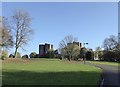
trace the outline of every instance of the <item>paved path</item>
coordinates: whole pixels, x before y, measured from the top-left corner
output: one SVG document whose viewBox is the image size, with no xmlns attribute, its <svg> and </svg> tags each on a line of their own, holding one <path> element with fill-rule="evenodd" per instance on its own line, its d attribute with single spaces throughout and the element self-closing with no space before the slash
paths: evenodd
<svg viewBox="0 0 120 87">
<path fill-rule="evenodd" d="M 87 62 L 85 63 L 88 65 L 95 66 L 100 68 L 103 69 L 103 75 L 102 73 L 103 80 L 103 84 L 99 87 L 120 87 L 119 83 L 120 85 L 120 72 L 117 71 L 120 69 L 120 66 L 118 69 L 118 66 L 114 66 L 99 64 L 95 64 Z"/>
</svg>

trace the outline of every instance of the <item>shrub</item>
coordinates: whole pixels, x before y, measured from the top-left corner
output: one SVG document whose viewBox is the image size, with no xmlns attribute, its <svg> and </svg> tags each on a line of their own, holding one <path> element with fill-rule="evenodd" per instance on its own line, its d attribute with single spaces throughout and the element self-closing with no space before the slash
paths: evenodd
<svg viewBox="0 0 120 87">
<path fill-rule="evenodd" d="M 36 54 L 35 58 L 39 58 L 39 54 Z"/>
<path fill-rule="evenodd" d="M 11 55 L 10 53 L 9 58 L 14 58 L 15 57 L 12 53 Z"/>
<path fill-rule="evenodd" d="M 32 52 L 29 56 L 31 58 L 36 58 L 37 53 L 36 52 Z"/>
<path fill-rule="evenodd" d="M 116 57 L 115 53 L 111 51 L 107 51 L 109 52 L 104 52 L 103 57 L 105 61 L 115 61 L 115 57 Z"/>
<path fill-rule="evenodd" d="M 1 59 L 4 60 L 4 58 L 8 57 L 8 52 L 4 50 L 3 49 Z"/>
<path fill-rule="evenodd" d="M 21 57 L 23 58 L 28 58 L 28 55 L 26 54 Z"/>
</svg>

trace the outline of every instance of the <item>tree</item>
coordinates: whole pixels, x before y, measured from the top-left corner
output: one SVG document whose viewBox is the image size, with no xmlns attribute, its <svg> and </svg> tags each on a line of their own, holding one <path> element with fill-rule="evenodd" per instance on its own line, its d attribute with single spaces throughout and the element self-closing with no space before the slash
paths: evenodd
<svg viewBox="0 0 120 87">
<path fill-rule="evenodd" d="M 35 58 L 39 58 L 39 54 L 36 54 Z"/>
<path fill-rule="evenodd" d="M 2 26 L 0 28 L 0 32 L 2 32 L 1 35 L 2 38 L 0 38 L 0 46 L 3 48 L 8 48 L 13 46 L 13 38 L 10 28 L 8 21 L 8 19 L 4 17 L 3 17 L 0 19 L 2 23 Z"/>
<path fill-rule="evenodd" d="M 119 63 L 120 61 L 120 45 L 119 42 L 116 48 L 116 49 L 113 50 L 113 51 L 115 54 L 116 55 L 115 58 Z"/>
<path fill-rule="evenodd" d="M 2 56 L 1 58 L 3 61 L 5 57 L 6 59 L 8 57 L 8 53 L 7 50 L 3 50 L 2 52 Z"/>
<path fill-rule="evenodd" d="M 103 53 L 104 60 L 111 61 L 119 61 L 120 59 L 120 55 L 119 57 L 120 51 L 120 46 L 117 40 L 117 37 L 113 35 L 109 36 L 111 37 L 105 39 L 103 43 L 104 51 L 104 55 Z"/>
<path fill-rule="evenodd" d="M 58 56 L 58 50 L 49 49 L 46 55 L 46 57 L 55 58 L 59 57 Z"/>
<path fill-rule="evenodd" d="M 9 58 L 14 58 L 14 56 L 15 55 L 11 54 L 10 53 Z"/>
<path fill-rule="evenodd" d="M 17 54 L 16 58 L 21 58 L 21 55 L 18 51 Z M 10 54 L 9 57 L 10 58 L 15 58 L 14 54 Z"/>
<path fill-rule="evenodd" d="M 55 54 L 53 49 L 49 49 L 51 50 L 48 50 L 47 55 L 48 53 L 48 57 L 53 58 L 55 57 Z"/>
<path fill-rule="evenodd" d="M 61 55 L 61 59 L 66 58 L 67 58 L 67 52 L 65 48 L 59 48 L 60 53 Z"/>
<path fill-rule="evenodd" d="M 116 61 L 120 62 L 120 50 L 115 50 L 114 53 L 115 53 L 115 57 Z"/>
<path fill-rule="evenodd" d="M 93 60 L 94 56 L 94 53 L 92 49 L 89 49 L 86 53 L 86 60 Z"/>
<path fill-rule="evenodd" d="M 31 58 L 36 58 L 37 53 L 36 52 L 32 52 L 29 56 Z"/>
<path fill-rule="evenodd" d="M 68 59 L 69 61 L 74 58 L 78 56 L 80 52 L 80 47 L 72 42 L 76 42 L 78 40 L 76 38 L 71 35 L 66 36 L 60 43 L 59 46 L 59 50 L 60 52 L 63 57 Z"/>
<path fill-rule="evenodd" d="M 114 52 L 112 51 L 104 51 L 103 57 L 105 61 L 115 61 L 115 56 L 116 56 Z"/>
<path fill-rule="evenodd" d="M 58 58 L 59 56 L 59 54 L 57 48 L 54 52 L 55 58 Z"/>
<path fill-rule="evenodd" d="M 24 48 L 22 46 L 26 44 L 27 44 L 27 43 L 29 40 L 30 34 L 31 36 L 32 31 L 30 27 L 31 21 L 31 19 L 29 15 L 26 11 L 20 10 L 15 10 L 12 17 L 12 28 L 15 35 L 15 50 L 14 54 L 16 58 L 17 54 L 18 48 L 21 48 L 19 47 Z"/>
<path fill-rule="evenodd" d="M 8 19 L 4 17 L 1 17 L 0 15 L 0 21 L 2 25 L 1 27 L 0 25 L 0 49 L 1 47 L 0 51 L 1 53 L 0 54 L 2 54 L 2 56 L 0 58 L 2 57 L 3 60 L 6 56 L 3 54 L 7 54 L 5 53 L 6 49 L 11 48 L 13 45 L 13 39 L 12 35 L 8 21 Z"/>
<path fill-rule="evenodd" d="M 85 65 L 86 57 L 87 49 L 84 47 L 82 47 L 80 51 L 80 56 L 83 60 Z"/>
<path fill-rule="evenodd" d="M 108 51 L 112 51 L 112 50 L 116 49 L 117 45 L 118 45 L 117 38 L 116 36 L 112 35 L 110 37 L 105 39 L 103 43 L 104 50 Z"/>
<path fill-rule="evenodd" d="M 96 47 L 94 53 L 94 57 L 100 59 L 100 61 L 103 57 L 103 49 L 102 51 L 101 47 L 97 46 L 99 47 Z"/>
<path fill-rule="evenodd" d="M 23 58 L 28 58 L 28 55 L 26 54 L 21 57 Z"/>
<path fill-rule="evenodd" d="M 80 57 L 83 58 L 84 63 L 85 65 L 86 57 L 87 50 L 84 46 L 82 49 L 81 47 L 80 53 Z"/>
<path fill-rule="evenodd" d="M 68 51 L 69 57 L 71 59 L 77 60 L 78 58 L 79 53 L 80 55 L 80 49 L 78 45 L 74 44 L 71 44 L 67 46 L 68 48 L 67 47 Z"/>
<path fill-rule="evenodd" d="M 82 47 L 80 51 L 80 57 L 83 58 L 86 56 L 87 49 L 84 47 Z"/>
</svg>

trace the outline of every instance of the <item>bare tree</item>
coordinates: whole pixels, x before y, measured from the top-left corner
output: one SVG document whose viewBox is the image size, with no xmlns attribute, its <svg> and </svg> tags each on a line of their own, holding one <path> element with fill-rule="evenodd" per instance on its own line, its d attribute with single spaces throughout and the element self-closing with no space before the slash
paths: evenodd
<svg viewBox="0 0 120 87">
<path fill-rule="evenodd" d="M 26 11 L 20 10 L 15 10 L 12 17 L 12 28 L 15 35 L 15 50 L 14 55 L 16 58 L 18 49 L 19 48 L 21 47 L 21 49 L 23 45 L 27 44 L 27 43 L 30 38 L 29 38 L 32 32 L 31 27 L 30 29 L 31 19 L 29 15 Z"/>
<path fill-rule="evenodd" d="M 67 36 L 60 42 L 59 46 L 59 50 L 61 54 L 63 57 L 67 57 L 69 61 L 74 57 L 78 56 L 80 52 L 80 49 L 78 45 L 72 43 L 77 41 L 78 40 L 71 35 L 69 35 Z"/>
<path fill-rule="evenodd" d="M 106 51 L 110 51 L 114 49 L 116 49 L 117 45 L 118 45 L 117 38 L 116 36 L 112 35 L 110 37 L 105 39 L 103 43 L 103 46 Z"/>
<path fill-rule="evenodd" d="M 7 56 L 3 55 L 6 54 L 8 48 L 12 47 L 13 45 L 13 39 L 12 35 L 8 21 L 8 19 L 4 17 L 0 16 L 0 56 L 1 54 L 0 58 L 5 59 L 3 58 Z"/>
<path fill-rule="evenodd" d="M 0 45 L 2 48 L 6 48 L 14 46 L 13 45 L 13 39 L 12 35 L 8 21 L 8 19 L 4 17 L 1 17 L 2 26 L 0 27 L 1 33 L 1 40 L 0 38 L 1 42 Z"/>
<path fill-rule="evenodd" d="M 109 36 L 111 37 L 105 39 L 103 43 L 104 49 L 104 55 L 103 53 L 104 60 L 113 61 L 120 61 L 120 46 L 117 40 L 117 37 L 113 35 Z"/>
</svg>

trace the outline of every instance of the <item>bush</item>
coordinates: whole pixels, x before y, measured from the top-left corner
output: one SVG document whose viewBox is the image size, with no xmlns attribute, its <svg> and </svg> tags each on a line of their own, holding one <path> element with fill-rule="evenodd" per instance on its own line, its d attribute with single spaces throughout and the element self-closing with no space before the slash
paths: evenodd
<svg viewBox="0 0 120 87">
<path fill-rule="evenodd" d="M 28 55 L 26 54 L 21 57 L 23 58 L 28 58 Z"/>
<path fill-rule="evenodd" d="M 88 51 L 87 53 L 86 51 L 86 60 L 92 60 L 94 56 L 92 52 Z"/>
<path fill-rule="evenodd" d="M 22 58 L 21 57 L 21 55 L 18 51 L 17 53 L 17 57 L 15 58 Z M 9 58 L 14 58 L 16 57 L 12 54 L 11 55 L 10 53 Z"/>
<path fill-rule="evenodd" d="M 36 54 L 35 58 L 39 58 L 39 54 Z"/>
<path fill-rule="evenodd" d="M 4 58 L 8 57 L 8 52 L 4 50 L 3 49 L 1 59 L 4 60 Z"/>
<path fill-rule="evenodd" d="M 36 58 L 37 54 L 36 52 L 32 52 L 29 56 L 31 58 Z"/>
<path fill-rule="evenodd" d="M 115 58 L 116 56 L 114 52 L 110 51 L 106 52 L 104 52 L 103 57 L 105 61 L 112 61 L 110 62 L 117 60 Z"/>
<path fill-rule="evenodd" d="M 15 57 L 12 53 L 11 55 L 10 53 L 9 58 L 14 58 Z"/>
</svg>

